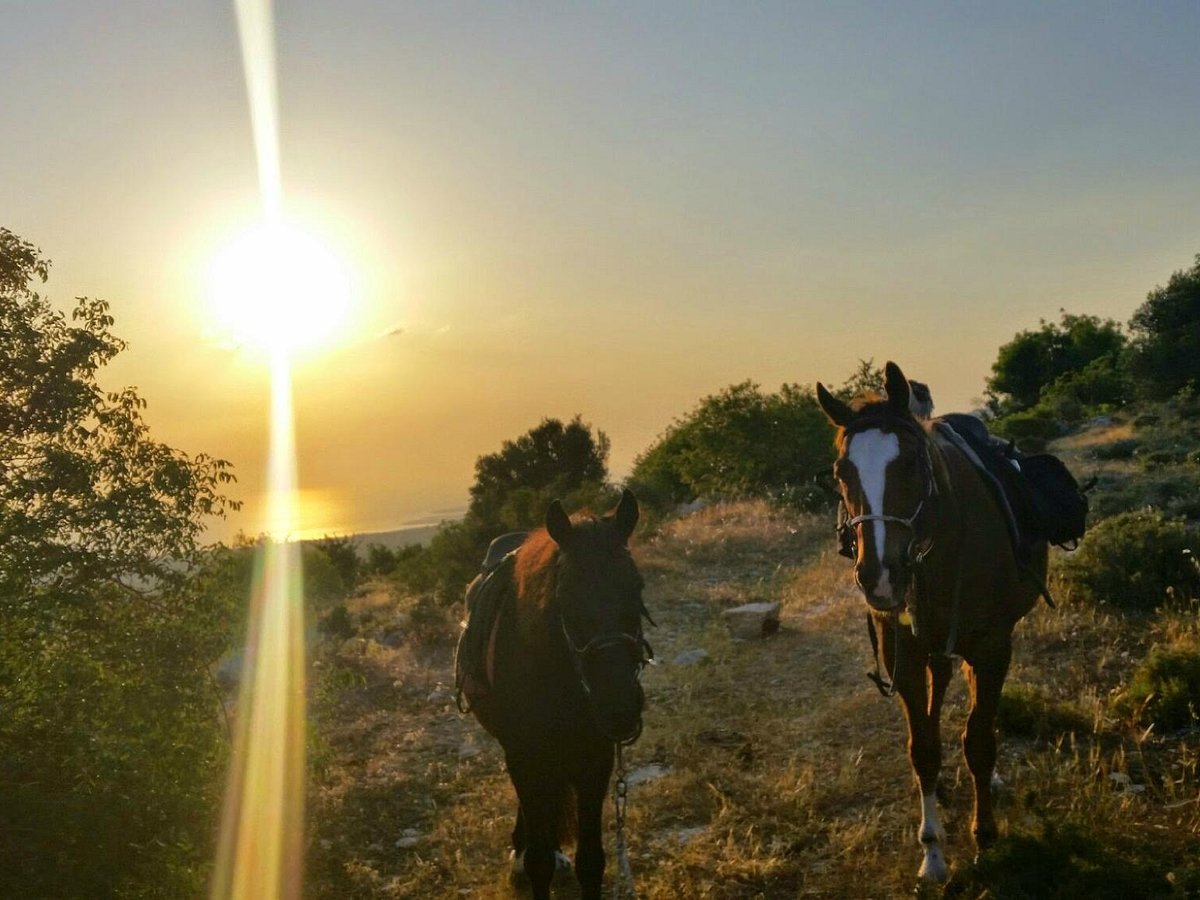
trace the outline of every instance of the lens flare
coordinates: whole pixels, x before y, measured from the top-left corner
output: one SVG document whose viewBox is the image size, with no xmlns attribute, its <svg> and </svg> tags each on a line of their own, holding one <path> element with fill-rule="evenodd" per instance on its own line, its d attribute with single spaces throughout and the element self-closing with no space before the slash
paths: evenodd
<svg viewBox="0 0 1200 900">
<path fill-rule="evenodd" d="M 288 273 L 296 263 L 297 246 L 280 240 L 282 190 L 279 170 L 272 10 L 269 0 L 237 0 L 236 7 L 266 226 L 266 251 L 254 266 L 248 257 L 237 273 L 264 310 L 273 310 L 274 320 L 262 319 L 264 343 L 271 351 L 271 394 L 267 537 L 260 544 L 251 591 L 249 625 L 237 714 L 237 725 L 210 896 L 215 900 L 300 900 L 302 879 L 305 758 L 304 634 L 300 547 L 294 540 L 296 469 L 289 350 L 295 342 L 287 328 Z M 276 338 L 272 326 L 292 337 Z"/>
</svg>

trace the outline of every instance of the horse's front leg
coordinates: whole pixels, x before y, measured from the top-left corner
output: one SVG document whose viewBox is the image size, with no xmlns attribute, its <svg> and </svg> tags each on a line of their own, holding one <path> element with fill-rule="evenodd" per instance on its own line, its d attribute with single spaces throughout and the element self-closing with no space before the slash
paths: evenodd
<svg viewBox="0 0 1200 900">
<path fill-rule="evenodd" d="M 561 784 L 552 783 L 545 773 L 524 765 L 510 757 L 508 761 L 509 773 L 518 796 L 519 806 L 519 818 L 524 828 L 525 843 L 523 859 L 525 872 L 529 878 L 534 900 L 550 900 L 550 885 L 556 869 L 557 836 L 561 799 L 563 792 Z"/>
<path fill-rule="evenodd" d="M 992 782 L 997 754 L 995 722 L 999 701 L 1011 658 L 1011 633 L 996 634 L 965 668 L 970 691 L 971 706 L 963 736 L 963 748 L 972 778 L 975 798 L 972 832 L 978 849 L 985 850 L 999 837 L 992 802 Z"/>
<path fill-rule="evenodd" d="M 948 679 L 948 668 L 935 661 L 931 670 L 927 668 L 928 657 L 921 653 L 910 631 L 904 628 L 897 630 L 887 623 L 878 623 L 884 650 L 884 660 L 891 672 L 904 709 L 908 728 L 908 747 L 910 762 L 918 781 L 921 798 L 921 822 L 918 836 L 924 857 L 917 875 L 924 881 L 943 882 L 948 878 L 948 868 L 943 849 L 945 834 L 938 816 L 937 803 L 937 786 L 941 763 L 940 729 L 938 715 Z M 927 686 L 927 673 L 934 675 L 932 686 Z"/>
<path fill-rule="evenodd" d="M 578 808 L 578 843 L 575 860 L 576 871 L 581 887 L 582 900 L 600 900 L 606 861 L 602 837 L 602 811 L 612 769 L 612 747 L 606 744 L 587 771 L 575 782 Z"/>
</svg>

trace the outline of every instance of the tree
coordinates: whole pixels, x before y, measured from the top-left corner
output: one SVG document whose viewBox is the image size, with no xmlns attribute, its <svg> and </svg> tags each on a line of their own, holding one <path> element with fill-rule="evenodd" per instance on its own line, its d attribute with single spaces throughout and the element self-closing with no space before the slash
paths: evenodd
<svg viewBox="0 0 1200 900">
<path fill-rule="evenodd" d="M 1012 340 L 1000 347 L 987 387 L 994 408 L 1003 414 L 1031 408 L 1037 404 L 1048 387 L 1065 377 L 1080 373 L 1098 360 L 1106 360 L 1103 366 L 1110 370 L 1119 369 L 1127 340 L 1117 321 L 1086 315 L 1076 315 L 1061 311 L 1061 323 L 1041 321 L 1039 329 L 1021 331 Z M 1115 379 L 1110 382 L 1110 390 L 1100 402 L 1121 403 L 1127 398 L 1111 395 L 1120 389 L 1121 382 Z M 1095 386 L 1097 368 L 1093 368 L 1087 380 Z"/>
<path fill-rule="evenodd" d="M 463 521 L 443 523 L 426 547 L 403 548 L 395 557 L 394 576 L 410 590 L 432 593 L 444 603 L 462 598 L 465 586 L 478 571 L 489 542 L 503 532 L 532 529 L 541 525 L 550 502 L 560 498 L 569 509 L 603 506 L 605 501 L 609 440 L 603 431 L 595 431 L 577 415 L 567 423 L 550 417 L 514 440 L 504 441 L 497 452 L 480 456 L 475 463 L 476 478 L 470 489 L 471 502 Z"/>
<path fill-rule="evenodd" d="M 245 586 L 223 553 L 199 546 L 204 519 L 235 507 L 220 491 L 234 479 L 226 461 L 203 455 L 192 457 L 152 440 L 142 417 L 144 403 L 133 388 L 108 393 L 97 384 L 98 371 L 125 347 L 110 331 L 113 321 L 103 301 L 79 298 L 68 320 L 33 289 L 49 275 L 49 264 L 33 245 L 0 228 L 0 627 L 0 896 L 189 896 L 203 890 L 225 746 L 219 707 L 208 667 L 228 647 Z"/>
<path fill-rule="evenodd" d="M 1130 357 L 1130 368 L 1141 392 L 1154 399 L 1166 399 L 1186 387 L 1200 388 L 1200 253 L 1191 268 L 1173 273 L 1166 286 L 1159 286 L 1149 292 L 1145 303 L 1135 311 L 1130 322 L 1133 339 Z"/>
<path fill-rule="evenodd" d="M 610 447 L 609 438 L 601 431 L 595 432 L 576 415 L 568 424 L 553 418 L 544 418 L 539 425 L 512 441 L 505 441 L 498 452 L 478 457 L 475 467 L 475 480 L 470 490 L 471 502 L 468 513 L 483 531 L 525 528 L 538 524 L 552 499 L 569 497 L 587 486 L 601 486 L 607 477 L 607 459 Z"/>
<path fill-rule="evenodd" d="M 115 392 L 103 391 L 95 379 L 99 370 L 126 347 L 110 330 L 113 320 L 104 301 L 80 297 L 69 320 L 32 289 L 35 279 L 45 282 L 50 266 L 35 248 L 6 229 L 0 229 L 0 597 L 38 599 L 39 605 L 84 600 L 98 581 L 110 581 L 134 592 L 136 585 L 178 583 L 182 565 L 194 555 L 206 516 L 221 516 L 238 505 L 220 494 L 220 488 L 233 480 L 227 461 L 202 454 L 193 457 L 151 440 L 141 414 L 145 404 L 133 387 Z"/>
</svg>

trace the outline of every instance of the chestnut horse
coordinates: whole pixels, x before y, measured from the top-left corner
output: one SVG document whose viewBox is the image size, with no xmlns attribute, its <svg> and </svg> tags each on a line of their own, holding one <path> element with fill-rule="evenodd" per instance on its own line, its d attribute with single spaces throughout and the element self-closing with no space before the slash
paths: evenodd
<svg viewBox="0 0 1200 900">
<path fill-rule="evenodd" d="M 575 868 L 585 900 L 599 899 L 606 862 L 601 833 L 602 807 L 613 768 L 616 746 L 632 743 L 641 733 L 644 696 L 638 677 L 652 653 L 642 634 L 642 618 L 650 619 L 642 602 L 642 580 L 626 545 L 640 514 L 635 496 L 626 489 L 614 512 L 601 518 L 582 515 L 570 520 L 557 499 L 548 509 L 544 528 L 531 533 L 516 551 L 511 590 L 501 610 L 495 638 L 493 684 L 471 703 L 476 719 L 500 742 L 519 803 L 512 840 L 516 870 L 523 866 L 537 900 L 547 899 L 557 860 L 560 832 L 576 832 Z"/>
<path fill-rule="evenodd" d="M 921 793 L 920 841 L 924 855 L 919 878 L 944 882 L 948 873 L 936 803 L 936 788 L 941 765 L 940 714 L 954 656 L 961 657 L 970 692 L 970 710 L 962 742 L 974 789 L 973 833 L 977 847 L 984 850 L 998 837 L 990 791 L 996 756 L 995 715 L 1010 661 L 1013 627 L 1035 604 L 1045 583 L 1047 544 L 1034 545 L 1031 564 L 1023 567 L 1015 557 L 1003 510 L 980 474 L 957 446 L 942 437 L 935 423 L 918 421 L 910 412 L 910 385 L 898 366 L 890 362 L 885 367 L 886 398 L 868 397 L 846 404 L 817 384 L 818 402 L 837 430 L 835 473 L 856 539 L 854 578 L 866 599 L 873 644 L 881 647 L 885 674 L 877 683 L 900 696 L 907 721 L 909 756 Z"/>
</svg>

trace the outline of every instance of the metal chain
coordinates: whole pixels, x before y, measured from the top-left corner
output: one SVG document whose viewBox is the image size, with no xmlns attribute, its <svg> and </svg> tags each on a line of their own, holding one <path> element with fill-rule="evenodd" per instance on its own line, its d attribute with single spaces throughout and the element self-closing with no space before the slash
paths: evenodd
<svg viewBox="0 0 1200 900">
<path fill-rule="evenodd" d="M 628 785 L 623 757 L 623 744 L 616 742 L 616 776 L 613 786 L 614 819 L 616 834 L 616 853 L 617 871 L 613 883 L 612 897 L 616 900 L 627 897 L 633 900 L 636 896 L 625 837 L 625 818 L 628 795 Z"/>
</svg>

